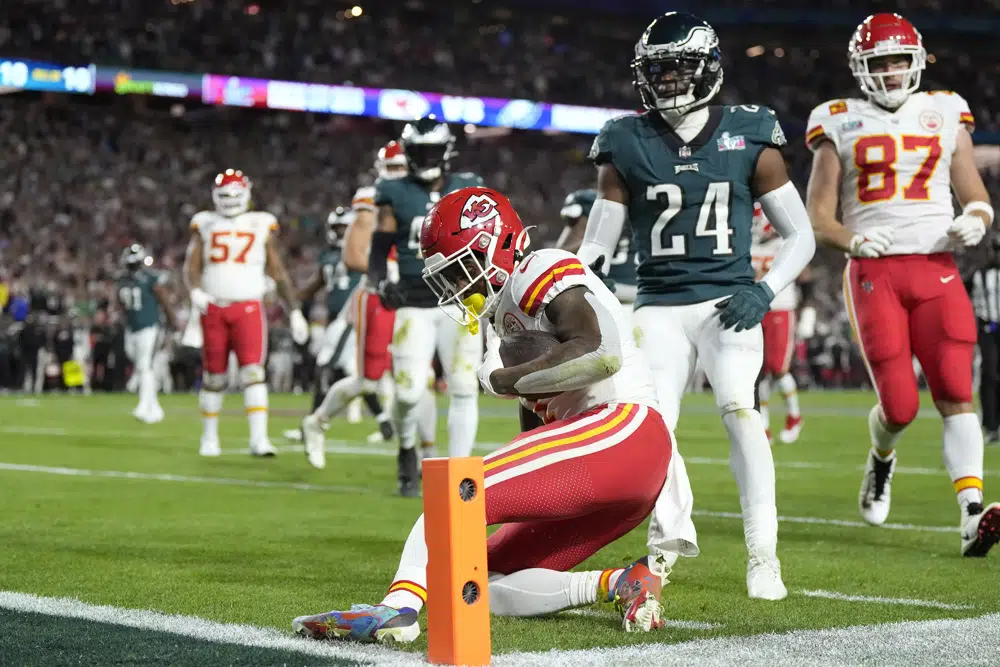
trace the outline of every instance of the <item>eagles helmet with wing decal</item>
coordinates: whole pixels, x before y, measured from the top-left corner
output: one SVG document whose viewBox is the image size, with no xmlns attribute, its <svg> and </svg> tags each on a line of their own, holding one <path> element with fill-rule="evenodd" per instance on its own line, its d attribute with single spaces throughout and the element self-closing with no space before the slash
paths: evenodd
<svg viewBox="0 0 1000 667">
<path fill-rule="evenodd" d="M 455 155 L 454 147 L 455 139 L 447 124 L 438 120 L 435 116 L 429 115 L 405 126 L 401 134 L 400 140 L 410 173 L 421 181 L 428 183 L 435 181 L 448 171 L 450 159 Z"/>
<path fill-rule="evenodd" d="M 144 247 L 139 244 L 132 244 L 123 250 L 120 259 L 120 266 L 125 270 L 129 272 L 133 272 L 144 266 L 150 265 L 152 261 Z"/>
<path fill-rule="evenodd" d="M 633 84 L 640 94 L 645 107 L 650 110 L 679 116 L 708 104 L 721 88 L 723 76 L 718 36 L 708 23 L 687 12 L 669 12 L 651 22 L 635 46 L 635 57 L 631 63 L 634 78 Z"/>
</svg>

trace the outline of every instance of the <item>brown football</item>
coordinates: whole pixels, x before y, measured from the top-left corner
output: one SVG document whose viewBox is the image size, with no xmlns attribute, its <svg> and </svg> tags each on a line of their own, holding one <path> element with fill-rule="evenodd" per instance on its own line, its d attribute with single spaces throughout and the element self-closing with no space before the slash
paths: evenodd
<svg viewBox="0 0 1000 667">
<path fill-rule="evenodd" d="M 499 352 L 501 360 L 507 368 L 531 361 L 545 354 L 559 344 L 559 340 L 552 333 L 536 330 L 522 330 L 507 335 L 502 338 Z M 527 395 L 523 397 L 533 400 L 557 396 L 556 392 L 551 394 Z"/>
</svg>

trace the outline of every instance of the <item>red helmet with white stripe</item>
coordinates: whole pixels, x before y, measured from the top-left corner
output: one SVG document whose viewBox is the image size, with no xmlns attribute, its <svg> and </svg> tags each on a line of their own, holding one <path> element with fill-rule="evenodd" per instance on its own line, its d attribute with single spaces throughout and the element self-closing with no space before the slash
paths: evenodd
<svg viewBox="0 0 1000 667">
<path fill-rule="evenodd" d="M 399 142 L 392 140 L 379 150 L 375 165 L 377 173 L 379 178 L 390 179 L 397 179 L 407 175 L 407 163 L 405 155 Z"/>
<path fill-rule="evenodd" d="M 919 89 L 921 74 L 926 65 L 926 51 L 922 42 L 922 36 L 908 20 L 896 13 L 880 13 L 869 16 L 857 28 L 848 46 L 848 57 L 852 73 L 868 98 L 883 107 L 894 109 L 903 104 L 911 94 Z"/>
<path fill-rule="evenodd" d="M 482 187 L 471 187 L 459 190 L 442 198 L 425 217 L 420 232 L 420 247 L 425 260 L 423 278 L 438 297 L 438 306 L 457 304 L 463 312 L 459 322 L 468 324 L 488 314 L 495 303 L 501 289 L 506 283 L 529 245 L 528 234 L 519 216 L 505 196 L 494 190 Z"/>
<path fill-rule="evenodd" d="M 216 176 L 212 191 L 212 198 L 218 212 L 223 216 L 232 217 L 243 213 L 249 210 L 252 184 L 249 178 L 239 170 L 227 169 Z"/>
</svg>

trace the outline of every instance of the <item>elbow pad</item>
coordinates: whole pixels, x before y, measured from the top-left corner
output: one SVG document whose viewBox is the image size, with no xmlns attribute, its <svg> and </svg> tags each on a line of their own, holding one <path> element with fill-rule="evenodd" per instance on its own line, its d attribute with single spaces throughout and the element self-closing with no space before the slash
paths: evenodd
<svg viewBox="0 0 1000 667">
<path fill-rule="evenodd" d="M 610 260 L 622 233 L 627 215 L 627 209 L 624 204 L 604 199 L 597 199 L 594 204 L 589 214 L 582 244 L 577 254 L 584 265 L 589 265 L 600 256 L 605 256 L 605 266 L 610 266 Z"/>
<path fill-rule="evenodd" d="M 389 253 L 395 241 L 395 232 L 375 231 L 372 237 L 369 259 L 368 276 L 371 283 L 376 286 L 387 276 L 387 261 Z"/>
<path fill-rule="evenodd" d="M 807 210 L 795 186 L 789 181 L 774 190 L 763 195 L 759 199 L 763 212 L 784 241 L 770 269 L 763 279 L 774 294 L 778 294 L 795 280 L 812 259 L 816 249 L 815 238 Z"/>
<path fill-rule="evenodd" d="M 597 349 L 553 367 L 531 373 L 520 378 L 514 386 L 519 395 L 558 393 L 584 388 L 609 378 L 620 370 L 623 356 L 617 321 L 612 313 L 600 303 L 594 293 L 587 293 L 585 297 L 597 316 L 601 337 L 601 341 Z"/>
</svg>

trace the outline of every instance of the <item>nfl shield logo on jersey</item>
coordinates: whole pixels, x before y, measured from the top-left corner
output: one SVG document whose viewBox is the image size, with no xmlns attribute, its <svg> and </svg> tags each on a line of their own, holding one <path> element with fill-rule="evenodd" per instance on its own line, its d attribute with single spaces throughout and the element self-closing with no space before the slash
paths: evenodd
<svg viewBox="0 0 1000 667">
<path fill-rule="evenodd" d="M 865 293 L 871 293 L 873 290 L 873 283 L 870 281 L 863 281 L 861 286 Z"/>
<path fill-rule="evenodd" d="M 687 158 L 691 157 L 691 149 L 686 145 L 681 147 L 678 151 L 679 157 L 683 158 Z"/>
</svg>

